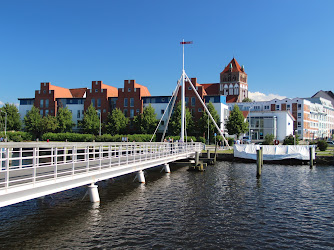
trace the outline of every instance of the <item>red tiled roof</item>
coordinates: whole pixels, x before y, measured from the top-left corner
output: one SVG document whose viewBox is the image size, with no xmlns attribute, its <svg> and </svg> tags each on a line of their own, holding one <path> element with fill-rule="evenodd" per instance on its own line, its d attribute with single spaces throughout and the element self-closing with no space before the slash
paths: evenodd
<svg viewBox="0 0 334 250">
<path fill-rule="evenodd" d="M 134 83 L 134 88 L 140 88 L 141 90 L 141 96 L 151 96 L 151 95 L 147 87 L 139 84 L 138 83 Z"/>
<path fill-rule="evenodd" d="M 69 89 L 71 93 L 73 98 L 82 98 L 86 92 L 87 90 L 87 88 L 78 88 L 74 89 Z"/>
<path fill-rule="evenodd" d="M 107 89 L 107 97 L 118 97 L 118 89 L 114 87 L 104 84 L 101 81 L 101 89 Z"/>
<path fill-rule="evenodd" d="M 49 84 L 49 90 L 54 90 L 54 96 L 55 100 L 57 98 L 72 98 L 72 94 L 70 90 L 69 89 L 56 86 Z"/>
<path fill-rule="evenodd" d="M 237 102 L 238 96 L 228 96 L 230 95 L 226 96 L 226 102 L 228 103 L 232 103 Z"/>
<path fill-rule="evenodd" d="M 231 61 L 225 68 L 221 73 L 226 73 L 230 71 L 230 66 L 232 63 L 232 72 L 244 72 L 239 64 L 234 57 Z"/>
<path fill-rule="evenodd" d="M 204 88 L 205 92 L 206 90 L 207 95 L 215 95 L 219 94 L 220 88 L 220 84 L 218 83 L 212 83 L 210 84 L 201 84 Z"/>
</svg>

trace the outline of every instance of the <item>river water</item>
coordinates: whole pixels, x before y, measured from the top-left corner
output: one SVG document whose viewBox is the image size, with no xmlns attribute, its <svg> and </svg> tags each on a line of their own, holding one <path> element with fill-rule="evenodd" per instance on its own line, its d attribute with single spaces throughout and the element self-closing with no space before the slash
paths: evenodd
<svg viewBox="0 0 334 250">
<path fill-rule="evenodd" d="M 186 167 L 180 168 L 172 168 L 172 174 L 159 173 L 161 169 L 146 171 L 146 185 L 133 182 L 134 175 L 125 176 L 111 181 L 98 183 L 101 201 L 99 205 L 92 205 L 87 198 L 83 198 L 86 188 L 80 188 L 30 201 L 0 209 L 0 248 L 7 249 L 123 249 L 140 249 L 275 249 L 287 248 L 294 249 L 334 249 L 334 167 L 325 167 L 319 166 L 311 169 L 307 166 L 264 165 L 261 179 L 256 179 L 256 164 L 219 162 L 214 166 L 209 166 L 204 173 L 188 172 Z"/>
</svg>

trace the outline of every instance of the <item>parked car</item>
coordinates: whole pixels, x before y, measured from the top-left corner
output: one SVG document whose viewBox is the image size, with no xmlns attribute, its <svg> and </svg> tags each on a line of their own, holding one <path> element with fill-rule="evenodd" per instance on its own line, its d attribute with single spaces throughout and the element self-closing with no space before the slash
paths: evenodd
<svg viewBox="0 0 334 250">
<path fill-rule="evenodd" d="M 328 144 L 334 145 L 334 141 L 327 141 Z"/>
</svg>

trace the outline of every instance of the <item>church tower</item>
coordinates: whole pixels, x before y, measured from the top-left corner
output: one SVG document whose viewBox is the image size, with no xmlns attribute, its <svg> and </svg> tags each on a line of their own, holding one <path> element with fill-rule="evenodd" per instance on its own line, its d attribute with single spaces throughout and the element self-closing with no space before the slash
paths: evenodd
<svg viewBox="0 0 334 250">
<path fill-rule="evenodd" d="M 225 95 L 226 97 L 226 101 L 227 103 L 238 102 L 242 102 L 243 99 L 248 97 L 248 92 L 247 75 L 244 70 L 244 66 L 240 66 L 238 62 L 237 62 L 235 58 L 234 57 L 231 61 L 220 74 L 220 94 Z"/>
</svg>

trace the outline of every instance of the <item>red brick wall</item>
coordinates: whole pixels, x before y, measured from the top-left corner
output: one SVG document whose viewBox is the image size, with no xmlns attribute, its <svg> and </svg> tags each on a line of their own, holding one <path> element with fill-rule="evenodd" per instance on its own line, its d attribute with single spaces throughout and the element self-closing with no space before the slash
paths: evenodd
<svg viewBox="0 0 334 250">
<path fill-rule="evenodd" d="M 57 104 L 54 97 L 54 90 L 51 90 L 50 92 L 49 87 L 50 83 L 48 82 L 44 83 L 41 83 L 40 86 L 40 90 L 36 90 L 35 93 L 35 101 L 34 106 L 38 108 L 43 111 L 43 116 L 46 115 L 46 110 L 50 111 L 49 112 L 48 114 L 54 116 L 57 112 Z M 48 107 L 46 107 L 45 102 L 47 100 L 49 100 L 49 104 Z M 40 101 L 43 100 L 43 107 L 40 106 Z"/>
</svg>

